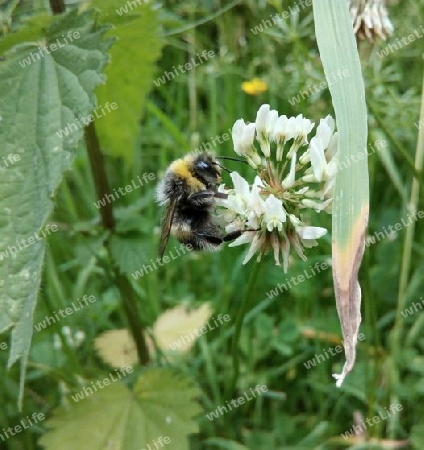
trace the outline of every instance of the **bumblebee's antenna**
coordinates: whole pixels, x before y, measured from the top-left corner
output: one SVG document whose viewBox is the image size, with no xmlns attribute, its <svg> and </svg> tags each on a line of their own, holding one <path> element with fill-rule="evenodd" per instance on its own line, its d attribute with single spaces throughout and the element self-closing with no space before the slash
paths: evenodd
<svg viewBox="0 0 424 450">
<path fill-rule="evenodd" d="M 247 164 L 249 163 L 245 160 L 233 157 L 225 156 L 218 156 L 215 158 L 220 159 L 225 159 L 235 161 L 242 162 Z"/>
<path fill-rule="evenodd" d="M 214 163 L 217 165 L 222 169 L 226 171 L 230 174 L 233 172 L 231 171 L 224 166 L 220 164 L 217 162 Z"/>
</svg>

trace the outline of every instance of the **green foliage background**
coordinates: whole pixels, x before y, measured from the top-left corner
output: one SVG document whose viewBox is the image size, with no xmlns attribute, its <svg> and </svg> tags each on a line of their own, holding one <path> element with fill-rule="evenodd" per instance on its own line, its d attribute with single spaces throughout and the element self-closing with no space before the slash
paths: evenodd
<svg viewBox="0 0 424 450">
<path fill-rule="evenodd" d="M 205 415 L 230 400 L 225 393 L 232 368 L 231 341 L 235 320 L 254 261 L 241 267 L 245 248 L 225 249 L 217 254 L 189 254 L 133 282 L 142 326 L 151 326 L 163 311 L 180 304 L 195 307 L 211 301 L 215 315 L 228 313 L 233 320 L 201 337 L 187 357 L 169 361 L 162 356 L 150 361 L 151 369 L 136 368 L 135 377 L 124 380 L 129 389 L 143 376 L 152 376 L 164 385 L 178 386 L 188 394 L 174 403 L 187 410 L 185 431 L 191 434 L 189 444 L 182 442 L 177 449 L 260 449 L 348 448 L 340 434 L 352 428 L 354 412 L 359 411 L 364 419 L 373 417 L 395 402 L 403 406 L 401 413 L 366 430 L 380 449 L 382 440 L 408 441 L 413 449 L 424 447 L 423 312 L 419 311 L 405 319 L 399 312 L 404 308 L 421 302 L 424 269 L 423 224 L 418 220 L 412 243 L 405 239 L 406 228 L 367 247 L 359 278 L 363 294 L 361 333 L 366 337 L 358 346 L 357 364 L 339 390 L 330 374 L 339 373 L 345 359 L 339 354 L 309 369 L 302 364 L 336 344 L 333 336 L 340 336 L 330 269 L 270 299 L 266 293 L 320 262 L 330 262 L 331 236 L 322 239 L 319 246 L 308 253 L 307 263 L 293 258 L 288 276 L 268 258 L 264 258 L 249 296 L 248 313 L 241 332 L 239 350 L 241 369 L 236 392 L 241 393 L 259 384 L 269 386 L 266 394 L 210 422 Z M 288 100 L 314 83 L 325 81 L 315 39 L 312 9 L 306 8 L 280 26 L 273 26 L 255 36 L 250 30 L 272 14 L 288 10 L 291 1 L 166 1 L 149 8 L 149 28 L 137 10 L 120 19 L 114 11 L 126 3 L 111 0 L 93 3 L 101 9 L 98 25 L 113 23 L 105 38 L 119 37 L 110 49 L 111 62 L 106 71 L 111 83 L 98 90 L 98 105 L 117 100 L 119 113 L 96 120 L 111 189 L 126 186 L 143 173 L 154 173 L 157 180 L 171 160 L 228 131 L 238 117 L 253 121 L 260 103 L 269 103 L 283 115 L 303 115 L 317 121 L 333 111 L 328 90 L 321 91 L 292 106 Z M 117 200 L 113 205 L 118 235 L 110 243 L 110 254 L 103 245 L 109 233 L 101 228 L 96 193 L 83 140 L 72 150 L 74 157 L 73 170 L 66 173 L 55 194 L 52 221 L 60 227 L 47 241 L 34 324 L 85 295 L 96 295 L 97 302 L 34 335 L 29 355 L 22 412 L 18 408 L 20 370 L 16 364 L 6 371 L 11 343 L 6 323 L 0 342 L 8 343 L 8 351 L 0 350 L 0 430 L 17 424 L 35 411 L 54 418 L 74 402 L 68 398 L 89 381 L 104 378 L 111 370 L 94 351 L 93 341 L 101 332 L 129 327 L 114 272 L 129 273 L 156 258 L 161 213 L 154 202 L 154 181 Z M 417 141 L 423 67 L 423 42 L 422 38 L 381 58 L 376 53 L 397 39 L 410 34 L 424 23 L 424 5 L 411 0 L 388 5 L 396 34 L 386 42 L 359 45 L 369 111 L 370 235 L 406 219 Z M 50 21 L 44 1 L 1 2 L 0 55 L 16 43 L 33 40 Z M 4 449 L 40 449 L 39 443 L 61 438 L 46 434 L 46 423 L 42 422 L 0 444 Z M 158 87 L 152 81 L 205 50 L 213 50 L 216 57 Z M 241 83 L 258 75 L 268 82 L 268 92 L 251 97 L 241 90 Z M 75 348 L 66 336 L 65 326 L 85 332 L 83 343 Z M 407 290 L 399 296 L 399 276 L 410 262 Z M 221 155 L 233 155 L 231 140 L 213 148 Z M 330 228 L 332 217 L 322 214 L 315 218 L 316 225 Z M 0 202 L 13 201 L 10 193 L 2 180 Z M 376 140 L 386 140 L 388 152 L 372 151 Z M 247 176 L 249 169 L 230 162 L 232 168 Z M 161 44 L 163 50 L 153 76 L 153 64 Z M 90 426 L 79 428 L 90 444 Z M 155 20 L 160 28 L 160 38 L 152 36 Z M 167 375 L 148 372 L 162 366 Z M 71 426 L 73 414 L 68 411 L 65 423 Z M 122 443 L 131 428 L 122 427 Z M 0 80 L 0 95 L 8 95 Z M 0 157 L 12 153 L 1 148 Z M 372 448 L 368 443 L 354 448 Z M 169 250 L 178 244 L 171 240 Z M 423 209 L 422 198 L 416 208 Z"/>
</svg>

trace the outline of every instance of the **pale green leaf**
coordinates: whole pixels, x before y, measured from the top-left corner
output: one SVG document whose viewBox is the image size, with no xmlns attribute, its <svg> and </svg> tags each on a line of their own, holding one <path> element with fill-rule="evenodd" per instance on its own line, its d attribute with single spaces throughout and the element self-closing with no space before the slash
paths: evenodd
<svg viewBox="0 0 424 450">
<path fill-rule="evenodd" d="M 38 441 L 44 448 L 50 450 L 103 450 L 107 448 L 118 450 L 141 450 L 149 445 L 153 448 L 159 437 L 169 437 L 172 441 L 163 448 L 189 450 L 187 435 L 198 432 L 198 425 L 193 421 L 193 417 L 199 414 L 201 410 L 195 399 L 200 393 L 199 389 L 191 387 L 188 379 L 165 369 L 155 369 L 146 370 L 138 379 L 133 393 L 120 381 L 110 384 L 75 402 L 70 400 L 70 406 L 58 408 L 46 424 L 49 431 Z M 90 383 L 86 387 L 93 387 Z"/>
<path fill-rule="evenodd" d="M 20 45 L 8 53 L 7 60 L 0 64 L 0 147 L 2 155 L 18 155 L 20 159 L 2 170 L 0 185 L 0 253 L 1 262 L 0 269 L 0 332 L 12 328 L 9 367 L 21 357 L 21 388 L 24 381 L 26 362 L 32 335 L 32 322 L 40 281 L 45 245 L 40 233 L 53 209 L 53 196 L 65 170 L 71 166 L 74 149 L 83 135 L 83 127 L 77 127 L 62 139 L 58 132 L 79 117 L 88 115 L 95 106 L 94 88 L 105 79 L 101 72 L 108 59 L 107 50 L 112 41 L 101 38 L 108 27 L 96 25 L 92 12 L 87 12 L 78 16 L 75 11 L 55 19 L 47 31 L 43 42 L 49 46 L 69 30 L 79 33 L 80 37 L 50 53 L 34 56 L 38 51 L 39 42 Z M 27 240 L 27 245 L 22 243 L 22 239 Z"/>
<path fill-rule="evenodd" d="M 102 148 L 108 154 L 124 157 L 130 161 L 139 135 L 143 101 L 146 95 L 152 86 L 153 76 L 155 72 L 155 62 L 160 57 L 161 43 L 157 15 L 157 11 L 153 9 L 152 2 L 146 3 L 142 1 L 131 10 L 127 3 L 117 0 L 93 0 L 92 5 L 99 8 L 105 21 L 112 23 L 116 27 L 108 34 L 119 38 L 111 50 L 111 58 L 113 62 L 106 70 L 108 81 L 107 85 L 99 87 L 96 92 L 99 105 L 103 105 L 107 102 L 115 102 L 118 106 L 116 110 L 103 116 L 96 124 Z M 116 11 L 125 6 L 129 12 L 119 15 Z"/>
<path fill-rule="evenodd" d="M 346 359 L 342 374 L 334 376 L 339 379 L 336 385 L 340 386 L 344 378 L 352 369 L 355 361 L 357 337 L 361 318 L 360 311 L 361 293 L 357 277 L 365 245 L 365 230 L 368 222 L 369 202 L 369 195 L 367 157 L 367 115 L 361 67 L 347 2 L 330 0 L 314 0 L 313 4 L 316 36 L 321 59 L 332 97 L 339 134 L 338 160 L 345 168 L 337 174 L 333 204 L 333 273 L 337 307 L 343 334 Z M 334 77 L 346 70 L 349 75 L 334 83 Z"/>
</svg>

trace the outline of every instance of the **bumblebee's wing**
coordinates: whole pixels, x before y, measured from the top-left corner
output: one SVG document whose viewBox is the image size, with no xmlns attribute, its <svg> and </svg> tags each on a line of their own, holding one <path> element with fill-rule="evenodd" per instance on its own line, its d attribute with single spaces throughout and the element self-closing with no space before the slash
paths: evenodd
<svg viewBox="0 0 424 450">
<path fill-rule="evenodd" d="M 171 198 L 162 224 L 162 229 L 159 247 L 159 256 L 161 260 L 167 244 L 169 239 L 176 206 L 178 201 L 178 197 L 173 197 L 175 198 Z"/>
</svg>

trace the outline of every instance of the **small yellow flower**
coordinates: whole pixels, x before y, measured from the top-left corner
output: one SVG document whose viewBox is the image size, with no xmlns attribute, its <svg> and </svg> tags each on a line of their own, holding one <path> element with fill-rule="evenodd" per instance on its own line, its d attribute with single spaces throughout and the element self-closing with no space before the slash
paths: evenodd
<svg viewBox="0 0 424 450">
<path fill-rule="evenodd" d="M 242 83 L 241 88 L 244 92 L 250 95 L 258 95 L 267 91 L 268 87 L 268 83 L 258 78 L 253 78 L 252 80 L 248 81 Z"/>
</svg>

